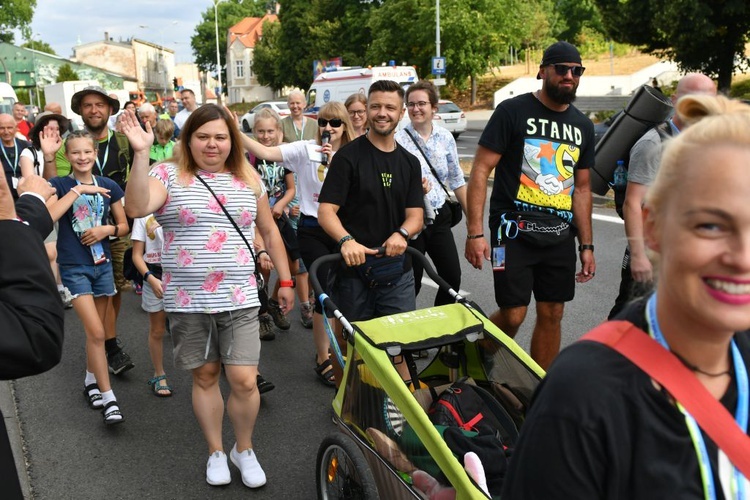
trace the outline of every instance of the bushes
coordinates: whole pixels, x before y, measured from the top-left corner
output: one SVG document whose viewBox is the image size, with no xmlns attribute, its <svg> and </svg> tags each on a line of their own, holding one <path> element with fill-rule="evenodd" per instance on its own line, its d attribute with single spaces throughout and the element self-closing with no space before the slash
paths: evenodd
<svg viewBox="0 0 750 500">
<path fill-rule="evenodd" d="M 746 99 L 750 99 L 750 79 L 746 79 L 735 82 L 731 86 L 730 93 L 730 97 L 735 98 Z"/>
</svg>

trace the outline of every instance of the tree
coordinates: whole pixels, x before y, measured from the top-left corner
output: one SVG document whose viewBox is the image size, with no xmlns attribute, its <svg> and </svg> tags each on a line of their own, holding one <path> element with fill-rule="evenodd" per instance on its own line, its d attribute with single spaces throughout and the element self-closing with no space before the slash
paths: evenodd
<svg viewBox="0 0 750 500">
<path fill-rule="evenodd" d="M 266 2 L 262 0 L 246 0 L 240 4 L 235 0 L 220 3 L 217 8 L 218 14 L 219 51 L 222 70 L 222 82 L 227 83 L 226 71 L 227 36 L 229 28 L 246 17 L 262 17 L 265 13 Z M 214 18 L 214 8 L 212 4 L 202 15 L 202 21 L 195 27 L 195 33 L 191 38 L 191 45 L 197 66 L 204 72 L 216 72 L 216 35 Z M 215 2 L 219 0 L 211 0 Z"/>
<path fill-rule="evenodd" d="M 68 81 L 75 81 L 80 79 L 79 76 L 72 68 L 68 62 L 60 66 L 56 80 L 57 83 Z"/>
<path fill-rule="evenodd" d="M 56 53 L 48 43 L 38 40 L 30 40 L 21 45 L 21 47 L 39 51 L 47 53 L 53 55 L 57 55 Z"/>
<path fill-rule="evenodd" d="M 719 90 L 729 91 L 734 70 L 748 67 L 749 61 L 745 54 L 745 46 L 750 36 L 750 6 L 745 0 L 596 0 L 606 29 L 614 40 L 643 47 L 646 52 L 663 55 L 676 62 L 684 70 L 702 72 L 717 79 Z"/>
<path fill-rule="evenodd" d="M 312 44 L 312 38 L 310 34 L 310 27 L 316 25 L 317 21 L 312 15 L 312 6 L 309 0 L 280 0 L 280 7 L 279 18 L 281 25 L 278 41 L 278 46 L 280 53 L 279 63 L 283 69 L 284 80 L 287 85 L 303 88 L 307 88 L 312 80 L 313 60 L 322 58 L 315 52 L 317 48 Z"/>
<path fill-rule="evenodd" d="M 252 70 L 260 84 L 271 87 L 276 92 L 281 90 L 286 85 L 283 69 L 281 63 L 281 53 L 278 46 L 278 40 L 280 35 L 281 27 L 280 23 L 265 22 L 263 26 L 263 36 L 256 45 L 253 54 Z"/>
<path fill-rule="evenodd" d="M 0 5 L 0 41 L 10 43 L 14 43 L 14 30 L 19 29 L 25 39 L 30 32 L 30 24 L 32 20 L 37 0 L 2 0 L 2 5 Z"/>
</svg>

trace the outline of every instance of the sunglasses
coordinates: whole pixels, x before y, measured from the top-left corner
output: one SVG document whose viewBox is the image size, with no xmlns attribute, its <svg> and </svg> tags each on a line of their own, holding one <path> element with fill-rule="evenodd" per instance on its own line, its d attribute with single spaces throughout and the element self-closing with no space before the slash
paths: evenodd
<svg viewBox="0 0 750 500">
<path fill-rule="evenodd" d="M 564 76 L 570 71 L 574 77 L 581 77 L 583 74 L 586 68 L 581 66 L 570 66 L 563 64 L 553 64 L 555 72 L 558 76 Z"/>
<path fill-rule="evenodd" d="M 343 122 L 341 119 L 336 119 L 336 118 L 328 120 L 323 118 L 318 118 L 318 123 L 319 127 L 324 127 L 330 124 L 332 128 L 337 128 L 342 126 Z"/>
</svg>

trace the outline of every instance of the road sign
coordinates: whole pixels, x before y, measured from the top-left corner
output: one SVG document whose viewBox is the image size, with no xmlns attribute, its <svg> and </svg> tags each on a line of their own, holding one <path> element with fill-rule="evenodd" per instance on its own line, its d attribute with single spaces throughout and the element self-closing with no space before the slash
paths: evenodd
<svg viewBox="0 0 750 500">
<path fill-rule="evenodd" d="M 444 78 L 436 78 L 432 80 L 432 81 L 435 86 L 445 86 L 446 84 L 446 79 Z"/>
<path fill-rule="evenodd" d="M 446 62 L 445 57 L 432 57 L 432 75 L 444 75 L 446 71 Z"/>
</svg>

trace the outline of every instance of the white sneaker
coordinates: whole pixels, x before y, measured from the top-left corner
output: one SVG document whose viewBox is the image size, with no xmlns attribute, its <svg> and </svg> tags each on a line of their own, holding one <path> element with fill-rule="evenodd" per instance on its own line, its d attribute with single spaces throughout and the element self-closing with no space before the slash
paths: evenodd
<svg viewBox="0 0 750 500">
<path fill-rule="evenodd" d="M 206 480 L 208 484 L 216 486 L 229 484 L 231 481 L 231 475 L 228 466 L 227 457 L 225 453 L 221 451 L 216 451 L 210 455 L 207 463 L 206 476 Z"/>
<path fill-rule="evenodd" d="M 240 453 L 237 452 L 236 442 L 230 453 L 230 458 L 233 464 L 239 468 L 241 472 L 243 484 L 250 488 L 257 488 L 266 484 L 266 477 L 252 449 L 248 449 Z"/>
</svg>

